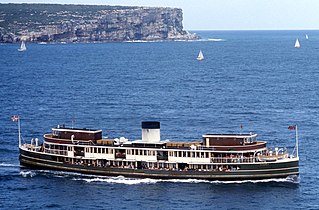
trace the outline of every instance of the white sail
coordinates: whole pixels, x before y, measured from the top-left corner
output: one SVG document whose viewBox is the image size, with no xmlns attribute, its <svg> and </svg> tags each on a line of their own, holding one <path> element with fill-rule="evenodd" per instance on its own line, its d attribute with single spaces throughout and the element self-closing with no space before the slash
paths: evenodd
<svg viewBox="0 0 319 210">
<path fill-rule="evenodd" d="M 305 36 L 308 41 L 308 37 L 309 38 L 307 34 Z"/>
<path fill-rule="evenodd" d="M 24 41 L 23 40 L 19 49 L 17 50 L 21 52 L 23 51 L 26 51 L 27 49 Z"/>
<path fill-rule="evenodd" d="M 298 39 L 296 39 L 295 46 L 293 47 L 297 48 L 300 48 L 300 44 Z"/>
<path fill-rule="evenodd" d="M 204 57 L 202 52 L 201 49 L 198 55 L 197 60 L 199 60 L 199 61 L 204 59 Z"/>
</svg>

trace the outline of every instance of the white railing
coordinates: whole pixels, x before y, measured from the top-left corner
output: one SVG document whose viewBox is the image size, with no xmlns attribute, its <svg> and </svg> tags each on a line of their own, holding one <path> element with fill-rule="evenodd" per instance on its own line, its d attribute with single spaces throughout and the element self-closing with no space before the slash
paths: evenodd
<svg viewBox="0 0 319 210">
<path fill-rule="evenodd" d="M 67 156 L 67 150 L 63 150 L 53 149 L 49 149 L 45 148 L 44 151 L 44 153 L 54 154 Z"/>
<path fill-rule="evenodd" d="M 254 157 L 234 157 L 230 158 L 224 157 L 226 158 L 222 157 L 212 157 L 211 160 L 212 163 L 252 163 L 256 162 L 256 158 Z"/>
</svg>

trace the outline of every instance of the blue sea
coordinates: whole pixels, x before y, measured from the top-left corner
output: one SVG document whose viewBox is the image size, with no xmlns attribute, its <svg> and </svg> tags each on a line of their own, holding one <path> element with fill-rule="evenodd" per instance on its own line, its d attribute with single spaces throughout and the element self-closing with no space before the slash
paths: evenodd
<svg viewBox="0 0 319 210">
<path fill-rule="evenodd" d="M 41 45 L 27 43 L 27 51 L 23 53 L 17 51 L 19 45 L 0 45 L 0 209 L 268 209 L 319 209 L 319 161 L 318 157 L 319 138 L 319 31 L 196 31 L 203 38 L 198 41 L 127 43 L 53 44 Z M 267 141 L 270 147 L 288 147 L 291 152 L 295 143 L 295 132 L 287 129 L 289 125 L 298 125 L 299 133 L 300 177 L 296 182 L 286 179 L 274 179 L 258 181 L 227 182 L 198 180 L 177 180 L 131 179 L 123 177 L 103 177 L 51 171 L 38 171 L 20 167 L 18 159 L 18 135 L 17 124 L 9 120 L 12 115 L 21 116 L 22 135 L 25 142 L 37 137 L 42 139 L 43 135 L 59 124 L 83 128 L 97 128 L 103 130 L 103 136 L 112 138 L 123 137 L 133 140 L 141 139 L 141 121 L 152 120 L 161 121 L 161 139 L 165 140 L 192 141 L 201 139 L 201 135 L 208 133 L 239 133 L 241 124 L 244 132 L 253 132 L 258 134 L 258 139 Z M 201 49 L 206 59 L 200 62 L 195 59 Z M 301 48 L 294 49 L 295 38 L 299 38 Z M 310 39 L 304 38 L 307 33 Z"/>
</svg>

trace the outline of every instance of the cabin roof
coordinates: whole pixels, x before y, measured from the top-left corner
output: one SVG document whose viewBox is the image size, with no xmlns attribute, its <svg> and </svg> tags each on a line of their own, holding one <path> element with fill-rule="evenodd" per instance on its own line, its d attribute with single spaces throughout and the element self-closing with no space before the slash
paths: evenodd
<svg viewBox="0 0 319 210">
<path fill-rule="evenodd" d="M 206 134 L 201 137 L 205 138 L 209 137 L 222 138 L 243 138 L 256 137 L 257 135 L 258 134 L 254 134 L 250 133 L 251 134 Z"/>
<path fill-rule="evenodd" d="M 68 132 L 72 132 L 87 133 L 98 133 L 103 131 L 101 130 L 94 129 L 82 128 L 70 128 L 65 127 L 61 128 L 52 128 L 52 131 Z"/>
</svg>

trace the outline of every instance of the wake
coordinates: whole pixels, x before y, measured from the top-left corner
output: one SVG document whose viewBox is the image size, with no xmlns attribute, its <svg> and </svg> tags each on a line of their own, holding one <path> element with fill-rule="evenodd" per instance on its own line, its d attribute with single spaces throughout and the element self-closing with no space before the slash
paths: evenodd
<svg viewBox="0 0 319 210">
<path fill-rule="evenodd" d="M 164 179 L 142 178 L 130 178 L 122 176 L 112 177 L 107 176 L 89 175 L 79 173 L 69 172 L 56 171 L 44 170 L 25 170 L 20 172 L 20 175 L 24 177 L 34 177 L 38 175 L 48 175 L 57 178 L 68 178 L 74 181 L 80 181 L 88 183 L 96 183 L 119 184 L 132 185 L 145 184 L 168 183 L 189 183 L 196 184 L 200 183 L 217 184 L 236 184 L 259 183 L 292 183 L 297 184 L 301 181 L 298 176 L 292 176 L 284 178 L 277 178 L 257 180 L 250 180 L 228 181 L 217 181 L 219 180 L 214 181 L 195 179 Z"/>
</svg>

